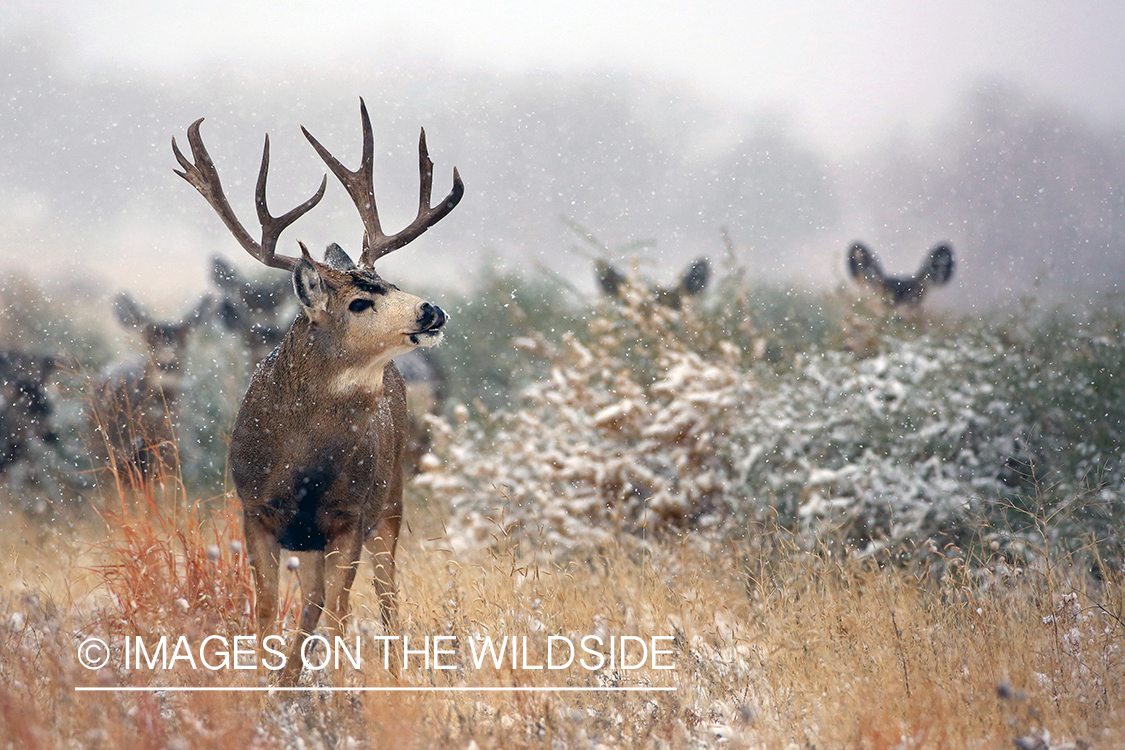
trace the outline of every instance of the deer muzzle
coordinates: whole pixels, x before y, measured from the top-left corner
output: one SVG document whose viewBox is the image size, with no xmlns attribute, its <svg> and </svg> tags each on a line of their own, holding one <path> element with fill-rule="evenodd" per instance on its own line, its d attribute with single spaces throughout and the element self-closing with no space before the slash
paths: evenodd
<svg viewBox="0 0 1125 750">
<path fill-rule="evenodd" d="M 427 339 L 434 339 L 433 344 L 441 334 L 441 329 L 447 321 L 447 316 L 440 307 L 424 302 L 420 307 L 416 323 L 417 327 L 415 331 L 409 333 L 408 336 L 413 344 L 420 345 Z"/>
</svg>

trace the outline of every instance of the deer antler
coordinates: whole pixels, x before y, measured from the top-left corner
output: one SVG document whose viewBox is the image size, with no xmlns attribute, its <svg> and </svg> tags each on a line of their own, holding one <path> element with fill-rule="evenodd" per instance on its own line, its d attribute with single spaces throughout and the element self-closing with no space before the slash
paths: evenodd
<svg viewBox="0 0 1125 750">
<path fill-rule="evenodd" d="M 302 126 L 302 131 L 322 159 L 344 186 L 360 214 L 365 230 L 363 250 L 359 262 L 360 267 L 371 268 L 376 260 L 411 242 L 447 215 L 463 197 L 464 188 L 456 166 L 453 171 L 453 186 L 449 195 L 437 206 L 430 206 L 433 176 L 433 163 L 428 156 L 424 128 L 421 133 L 419 147 L 420 195 L 418 213 L 413 222 L 400 232 L 389 236 L 383 233 L 378 216 L 373 189 L 373 135 L 369 117 L 364 101 L 360 98 L 363 135 L 363 146 L 360 167 L 354 171 L 347 169 L 334 157 Z"/>
<path fill-rule="evenodd" d="M 269 160 L 269 136 L 265 138 L 262 160 L 255 191 L 255 202 L 262 233 L 261 243 L 255 241 L 236 217 L 223 191 L 217 171 L 199 133 L 202 117 L 188 128 L 188 141 L 196 163 L 191 162 L 182 154 L 173 137 L 172 142 L 173 151 L 183 171 L 173 170 L 190 184 L 205 198 L 246 251 L 265 265 L 291 271 L 297 266 L 297 258 L 275 254 L 277 241 L 284 230 L 319 203 L 325 192 L 327 178 L 326 174 L 317 192 L 308 200 L 278 218 L 269 213 L 266 200 L 266 184 Z"/>
</svg>

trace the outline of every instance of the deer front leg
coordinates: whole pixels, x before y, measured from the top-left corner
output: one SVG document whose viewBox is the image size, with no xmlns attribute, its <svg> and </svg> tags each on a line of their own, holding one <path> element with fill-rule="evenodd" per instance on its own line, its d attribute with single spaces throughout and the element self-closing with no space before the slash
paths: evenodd
<svg viewBox="0 0 1125 750">
<path fill-rule="evenodd" d="M 397 600 L 397 587 L 395 581 L 395 562 L 394 557 L 400 516 L 396 516 L 393 520 L 385 518 L 381 520 L 370 540 L 374 566 L 373 578 L 385 635 L 393 637 L 399 635 Z M 401 661 L 401 649 L 392 645 L 388 665 L 390 674 L 397 677 L 400 673 Z"/>
<path fill-rule="evenodd" d="M 397 586 L 395 580 L 395 555 L 401 522 L 401 511 L 383 515 L 370 539 L 370 548 L 373 556 L 374 570 L 374 586 L 378 596 L 380 612 L 386 635 L 397 635 L 399 631 L 397 601 Z"/>
<path fill-rule="evenodd" d="M 256 661 L 257 667 L 256 672 L 259 683 L 265 685 L 269 677 L 264 658 L 264 640 L 269 636 L 274 634 L 278 613 L 279 571 L 279 560 L 280 548 L 276 540 L 262 529 L 253 516 L 245 516 L 244 521 L 244 529 L 249 563 L 253 572 L 256 596 L 255 611 L 257 624 Z"/>
<path fill-rule="evenodd" d="M 342 638 L 346 633 L 349 614 L 349 595 L 358 567 L 362 551 L 362 536 L 358 526 L 333 540 L 329 550 L 325 557 L 325 583 L 328 638 L 334 649 L 337 637 Z"/>
<path fill-rule="evenodd" d="M 325 555 L 319 552 L 299 555 L 301 564 L 298 569 L 298 576 L 304 603 L 299 626 L 278 683 L 281 687 L 291 687 L 296 685 L 303 666 L 302 656 L 305 650 L 305 644 L 315 631 L 325 604 Z"/>
</svg>

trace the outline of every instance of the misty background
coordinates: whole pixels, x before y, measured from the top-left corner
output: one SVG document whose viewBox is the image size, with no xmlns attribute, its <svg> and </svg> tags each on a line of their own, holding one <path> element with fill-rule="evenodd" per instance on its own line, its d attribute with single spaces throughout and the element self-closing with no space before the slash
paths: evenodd
<svg viewBox="0 0 1125 750">
<path fill-rule="evenodd" d="M 172 136 L 186 150 L 187 125 L 203 116 L 202 133 L 233 206 L 253 236 L 258 234 L 252 196 L 265 132 L 271 138 L 270 207 L 278 215 L 312 195 L 326 169 L 299 132 L 302 124 L 348 166 L 359 164 L 359 96 L 366 99 L 376 133 L 375 186 L 384 227 L 397 232 L 417 210 L 417 128 L 425 126 L 435 170 L 434 197 L 448 193 L 455 164 L 467 185 L 462 205 L 426 236 L 380 263 L 381 273 L 398 283 L 454 288 L 483 265 L 555 270 L 592 297 L 592 265 L 568 222 L 586 227 L 609 247 L 609 259 L 626 266 L 637 255 L 644 272 L 665 283 L 695 257 L 724 258 L 723 227 L 752 278 L 823 289 L 845 282 L 844 252 L 855 239 L 865 241 L 891 273 L 913 273 L 932 245 L 951 240 L 959 265 L 952 284 L 931 295 L 933 303 L 964 310 L 1009 301 L 1034 290 L 1080 303 L 1125 283 L 1125 7 L 1097 2 L 950 3 L 724 3 L 488 3 L 273 3 L 266 10 L 247 2 L 154 3 L 15 0 L 0 13 L 0 266 L 76 293 L 104 296 L 126 288 L 157 309 L 172 312 L 207 287 L 208 259 L 217 253 L 253 272 L 259 271 L 195 190 L 173 174 Z M 362 227 L 344 191 L 331 177 L 325 201 L 285 233 L 278 251 L 294 255 L 298 238 L 315 249 L 335 240 L 357 255 Z"/>
</svg>

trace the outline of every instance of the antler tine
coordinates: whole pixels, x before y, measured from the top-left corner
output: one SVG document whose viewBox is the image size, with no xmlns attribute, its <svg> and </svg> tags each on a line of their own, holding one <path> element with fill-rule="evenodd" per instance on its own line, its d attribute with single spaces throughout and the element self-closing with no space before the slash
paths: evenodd
<svg viewBox="0 0 1125 750">
<path fill-rule="evenodd" d="M 174 137 L 172 141 L 173 152 L 183 171 L 173 170 L 196 189 L 214 209 L 230 231 L 248 253 L 267 266 L 293 271 L 297 264 L 297 259 L 275 254 L 276 242 L 284 229 L 310 210 L 322 199 L 326 188 L 326 175 L 315 194 L 308 200 L 280 217 L 271 217 L 266 206 L 265 191 L 269 157 L 269 140 L 266 136 L 255 196 L 257 211 L 262 228 L 262 242 L 255 241 L 235 215 L 225 195 L 216 169 L 199 133 L 202 117 L 188 127 L 188 140 L 195 162 L 193 163 L 182 154 Z"/>
<path fill-rule="evenodd" d="M 269 138 L 267 133 L 265 138 L 262 161 L 255 191 L 255 203 L 258 216 L 263 231 L 261 244 L 262 254 L 258 259 L 273 267 L 284 268 L 291 271 L 297 264 L 297 259 L 286 256 L 275 255 L 276 244 L 282 232 L 290 225 L 318 204 L 326 192 L 327 174 L 323 177 L 320 185 L 315 194 L 303 203 L 278 217 L 271 216 L 267 206 L 266 187 L 269 157 Z"/>
<path fill-rule="evenodd" d="M 376 206 L 373 188 L 373 132 L 365 103 L 361 97 L 361 110 L 363 141 L 361 163 L 358 169 L 353 171 L 348 169 L 337 159 L 306 129 L 302 126 L 302 132 L 324 162 L 345 188 L 360 214 L 365 230 L 364 248 L 367 248 L 368 239 L 383 237 Z"/>
<path fill-rule="evenodd" d="M 424 129 L 420 132 L 419 147 L 419 167 L 420 177 L 419 206 L 417 216 L 409 226 L 392 236 L 382 236 L 365 248 L 361 262 L 366 258 L 368 266 L 381 257 L 411 242 L 451 212 L 463 197 L 464 187 L 457 168 L 453 168 L 453 185 L 450 193 L 436 206 L 430 206 L 432 189 L 433 163 L 429 158 Z"/>
<path fill-rule="evenodd" d="M 456 167 L 453 173 L 453 190 L 439 205 L 431 207 L 433 163 L 429 158 L 423 128 L 419 143 L 420 196 L 418 213 L 414 221 L 399 233 L 387 236 L 381 229 L 373 189 L 373 135 L 369 116 L 364 100 L 360 98 L 363 133 L 363 153 L 360 168 L 354 171 L 348 170 L 336 159 L 306 130 L 302 130 L 321 158 L 342 183 L 359 211 L 365 227 L 363 250 L 359 262 L 360 266 L 370 268 L 376 260 L 414 240 L 450 212 L 460 200 L 465 190 Z"/>
</svg>

